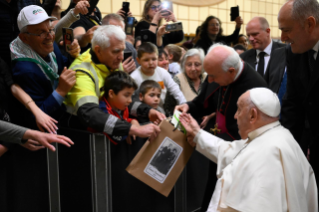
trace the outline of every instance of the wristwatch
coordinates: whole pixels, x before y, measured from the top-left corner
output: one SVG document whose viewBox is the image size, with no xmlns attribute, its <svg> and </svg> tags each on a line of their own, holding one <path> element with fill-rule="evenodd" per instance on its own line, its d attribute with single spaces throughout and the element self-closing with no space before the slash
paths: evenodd
<svg viewBox="0 0 319 212">
<path fill-rule="evenodd" d="M 150 25 L 155 26 L 157 27 L 158 25 L 154 23 L 150 23 Z"/>
</svg>

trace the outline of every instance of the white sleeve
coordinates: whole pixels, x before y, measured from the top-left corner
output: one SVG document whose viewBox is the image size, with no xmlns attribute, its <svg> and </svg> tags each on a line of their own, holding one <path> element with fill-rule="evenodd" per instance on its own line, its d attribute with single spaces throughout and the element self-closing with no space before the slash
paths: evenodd
<svg viewBox="0 0 319 212">
<path fill-rule="evenodd" d="M 182 104 L 187 102 L 181 90 L 180 89 L 179 85 L 174 81 L 169 73 L 165 70 L 164 73 L 161 69 L 161 74 L 163 77 L 165 85 L 166 86 L 169 93 L 174 97 L 178 104 Z"/>
<path fill-rule="evenodd" d="M 142 81 L 142 76 L 139 70 L 138 69 L 138 68 L 132 72 L 130 76 L 133 78 L 136 83 L 138 87 L 139 88 L 141 84 L 141 83 L 143 80 Z"/>
<path fill-rule="evenodd" d="M 203 130 L 200 130 L 196 135 L 194 139 L 194 142 L 197 143 L 196 148 L 196 150 L 202 154 L 209 159 L 216 163 L 218 162 L 217 158 L 218 160 L 219 149 L 222 143 L 226 143 L 225 142 L 224 140 L 213 135 Z"/>
</svg>

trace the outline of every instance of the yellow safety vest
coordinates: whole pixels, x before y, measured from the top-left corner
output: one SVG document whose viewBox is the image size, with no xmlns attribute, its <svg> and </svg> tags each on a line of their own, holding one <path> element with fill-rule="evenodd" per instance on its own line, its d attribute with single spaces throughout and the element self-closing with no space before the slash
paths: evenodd
<svg viewBox="0 0 319 212">
<path fill-rule="evenodd" d="M 92 103 L 99 104 L 99 99 L 104 95 L 103 86 L 104 88 L 105 78 L 112 72 L 103 64 L 95 64 L 91 59 L 90 49 L 81 55 L 74 60 L 69 69 L 76 70 L 76 83 L 70 91 L 66 97 L 64 103 L 67 107 L 67 111 L 72 114 L 77 115 L 77 110 L 83 105 L 87 103 Z"/>
</svg>

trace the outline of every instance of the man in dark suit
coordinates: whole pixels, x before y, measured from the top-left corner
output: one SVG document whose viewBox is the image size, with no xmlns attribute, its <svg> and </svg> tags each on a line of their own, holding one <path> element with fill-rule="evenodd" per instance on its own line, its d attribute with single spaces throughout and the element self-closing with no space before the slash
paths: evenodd
<svg viewBox="0 0 319 212">
<path fill-rule="evenodd" d="M 318 167 L 319 121 L 319 97 L 318 93 L 319 89 L 319 59 L 318 55 L 319 43 L 319 3 L 315 0 L 295 0 L 286 2 L 280 10 L 278 17 L 279 27 L 281 31 L 281 39 L 290 44 L 286 52 L 287 74 L 288 77 L 286 94 L 283 99 L 282 113 L 282 125 L 289 129 L 309 159 L 315 174 L 319 171 Z"/>
<path fill-rule="evenodd" d="M 264 78 L 266 80 L 269 89 L 278 94 L 280 90 L 282 82 L 283 83 L 285 83 L 284 80 L 286 69 L 286 48 L 288 47 L 280 47 L 282 48 L 278 48 L 273 51 L 272 56 L 269 62 L 268 68 L 266 71 Z M 281 88 L 285 91 L 287 89 Z"/>
<path fill-rule="evenodd" d="M 246 30 L 249 41 L 253 48 L 241 54 L 240 56 L 243 60 L 249 64 L 262 76 L 264 76 L 270 61 L 273 51 L 278 48 L 285 46 L 285 44 L 278 43 L 271 40 L 270 34 L 270 30 L 268 21 L 263 17 L 255 17 L 249 21 L 246 27 Z"/>
</svg>

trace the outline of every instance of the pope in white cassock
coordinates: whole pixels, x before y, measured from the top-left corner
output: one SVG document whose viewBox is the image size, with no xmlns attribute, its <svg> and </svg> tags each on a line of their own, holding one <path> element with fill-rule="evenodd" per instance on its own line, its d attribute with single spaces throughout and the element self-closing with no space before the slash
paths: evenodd
<svg viewBox="0 0 319 212">
<path fill-rule="evenodd" d="M 277 95 L 268 89 L 264 88 L 254 88 L 243 94 L 238 100 L 237 105 L 238 109 L 235 115 L 242 140 L 230 142 L 225 141 L 215 136 L 200 129 L 197 123 L 190 115 L 185 113 L 180 116 L 180 120 L 187 131 L 187 137 L 188 141 L 192 146 L 196 146 L 196 150 L 204 155 L 218 165 L 217 172 L 218 181 L 207 212 L 231 212 L 235 211 L 248 212 L 318 212 L 318 206 L 317 187 L 313 170 L 307 160 L 298 144 L 294 139 L 291 133 L 279 123 L 280 105 Z"/>
</svg>

